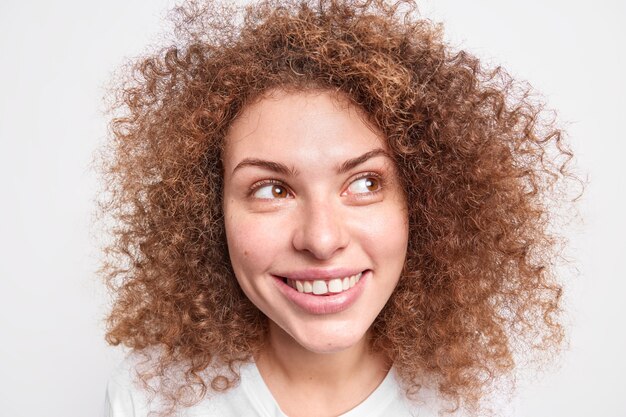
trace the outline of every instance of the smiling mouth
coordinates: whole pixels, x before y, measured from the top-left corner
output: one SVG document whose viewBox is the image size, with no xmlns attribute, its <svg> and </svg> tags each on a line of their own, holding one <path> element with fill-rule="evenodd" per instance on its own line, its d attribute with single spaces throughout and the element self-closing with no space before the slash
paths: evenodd
<svg viewBox="0 0 626 417">
<path fill-rule="evenodd" d="M 336 278 L 325 280 L 295 280 L 286 278 L 282 278 L 283 282 L 300 293 L 303 293 L 317 295 L 332 295 L 341 293 L 354 287 L 360 280 L 363 272 L 358 272 L 360 273 L 351 276 Z"/>
</svg>

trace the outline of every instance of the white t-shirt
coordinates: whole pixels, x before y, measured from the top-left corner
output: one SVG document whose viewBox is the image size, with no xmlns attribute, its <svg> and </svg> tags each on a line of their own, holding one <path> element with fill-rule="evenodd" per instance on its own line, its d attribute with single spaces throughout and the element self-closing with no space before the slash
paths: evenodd
<svg viewBox="0 0 626 417">
<path fill-rule="evenodd" d="M 210 393 L 201 401 L 190 407 L 178 409 L 176 417 L 288 417 L 280 408 L 261 376 L 255 363 L 247 363 L 240 367 L 241 380 L 239 384 L 224 393 Z M 433 390 L 420 389 L 420 403 L 408 401 L 398 381 L 393 367 L 382 382 L 365 400 L 339 417 L 438 417 L 439 405 Z M 106 393 L 104 417 L 147 417 L 150 411 L 158 411 L 158 405 L 154 402 L 150 402 L 148 396 L 135 380 L 133 360 L 127 359 L 118 367 L 109 380 Z M 515 417 L 510 409 L 503 414 L 495 414 L 504 417 Z M 457 417 L 464 417 L 460 412 L 446 416 Z"/>
</svg>

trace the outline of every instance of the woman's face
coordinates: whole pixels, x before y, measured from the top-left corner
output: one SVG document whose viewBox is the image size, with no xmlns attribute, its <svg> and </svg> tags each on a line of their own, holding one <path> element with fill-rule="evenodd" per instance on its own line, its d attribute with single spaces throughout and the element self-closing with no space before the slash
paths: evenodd
<svg viewBox="0 0 626 417">
<path fill-rule="evenodd" d="M 245 109 L 232 125 L 227 135 L 224 156 L 224 203 L 225 223 L 230 259 L 239 284 L 251 301 L 273 322 L 302 346 L 313 352 L 336 352 L 354 345 L 361 340 L 389 298 L 398 281 L 406 255 L 408 231 L 406 202 L 383 136 L 363 121 L 358 110 L 345 99 L 327 92 L 288 93 L 276 91 Z"/>
</svg>

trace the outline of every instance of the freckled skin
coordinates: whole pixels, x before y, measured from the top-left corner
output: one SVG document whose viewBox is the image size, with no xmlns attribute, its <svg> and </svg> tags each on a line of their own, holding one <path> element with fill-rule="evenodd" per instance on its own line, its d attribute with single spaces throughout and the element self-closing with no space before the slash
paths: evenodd
<svg viewBox="0 0 626 417">
<path fill-rule="evenodd" d="M 356 108 L 328 92 L 289 93 L 276 92 L 250 106 L 236 119 L 227 135 L 224 157 L 224 208 L 229 252 L 234 271 L 240 286 L 253 303 L 270 319 L 270 326 L 278 326 L 298 344 L 310 352 L 327 353 L 342 351 L 363 342 L 366 332 L 390 296 L 398 281 L 405 259 L 408 235 L 406 204 L 392 161 L 385 155 L 376 156 L 340 175 L 336 170 L 343 162 L 378 148 L 387 149 L 383 136 L 364 122 Z M 320 315 L 309 314 L 296 307 L 277 290 L 272 274 L 282 271 L 300 270 L 311 267 L 323 268 L 342 267 L 373 271 L 361 295 L 350 308 L 339 313 Z M 281 163 L 295 171 L 297 175 L 286 175 L 256 166 L 233 170 L 244 158 L 254 158 Z M 370 193 L 358 175 L 371 172 L 383 177 L 379 191 Z M 268 180 L 280 181 L 280 194 L 272 194 L 274 184 L 254 188 L 255 184 Z"/>
</svg>

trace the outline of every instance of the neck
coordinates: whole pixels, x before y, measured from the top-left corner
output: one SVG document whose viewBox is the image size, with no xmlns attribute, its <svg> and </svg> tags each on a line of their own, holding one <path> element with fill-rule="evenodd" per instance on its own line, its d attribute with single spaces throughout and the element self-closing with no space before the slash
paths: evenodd
<svg viewBox="0 0 626 417">
<path fill-rule="evenodd" d="M 382 355 L 371 352 L 368 345 L 368 333 L 356 344 L 337 352 L 327 353 L 311 352 L 300 345 L 277 325 L 270 321 L 269 333 L 266 345 L 255 359 L 257 367 L 270 391 L 284 413 L 291 416 L 306 417 L 344 414 L 368 397 L 384 379 L 390 367 L 389 361 Z"/>
</svg>

